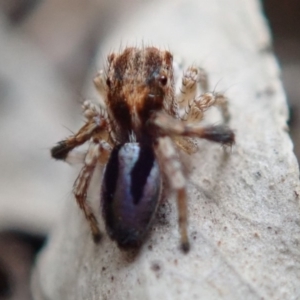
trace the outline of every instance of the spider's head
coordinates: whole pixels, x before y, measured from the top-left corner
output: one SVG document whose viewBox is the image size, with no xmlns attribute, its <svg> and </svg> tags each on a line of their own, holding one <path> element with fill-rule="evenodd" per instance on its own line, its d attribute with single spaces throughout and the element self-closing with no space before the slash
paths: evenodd
<svg viewBox="0 0 300 300">
<path fill-rule="evenodd" d="M 173 70 L 172 64 L 173 60 L 171 53 L 167 51 L 163 51 L 153 47 L 140 48 L 126 48 L 121 54 L 110 54 L 108 57 L 108 66 L 106 82 L 107 88 L 107 94 L 106 103 L 109 111 L 116 122 L 123 131 L 132 131 L 139 135 L 139 132 L 143 132 L 147 121 L 153 112 L 170 106 L 169 103 L 173 102 L 174 87 Z"/>
</svg>

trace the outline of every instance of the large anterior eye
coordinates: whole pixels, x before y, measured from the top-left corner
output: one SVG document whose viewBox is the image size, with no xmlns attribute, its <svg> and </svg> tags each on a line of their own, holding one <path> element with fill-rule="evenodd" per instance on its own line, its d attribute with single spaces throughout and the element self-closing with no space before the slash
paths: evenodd
<svg viewBox="0 0 300 300">
<path fill-rule="evenodd" d="M 163 86 L 165 86 L 167 83 L 168 79 L 165 75 L 161 75 L 159 79 L 160 84 Z"/>
</svg>

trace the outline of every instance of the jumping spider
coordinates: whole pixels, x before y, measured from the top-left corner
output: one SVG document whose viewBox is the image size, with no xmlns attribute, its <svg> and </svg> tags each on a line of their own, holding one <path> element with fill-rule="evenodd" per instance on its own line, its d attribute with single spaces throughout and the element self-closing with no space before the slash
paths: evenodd
<svg viewBox="0 0 300 300">
<path fill-rule="evenodd" d="M 179 80 L 175 80 L 173 57 L 170 52 L 153 47 L 136 48 L 131 47 L 118 54 L 113 53 L 108 56 L 108 66 L 106 71 L 100 71 L 94 80 L 94 84 L 105 102 L 105 107 L 85 101 L 83 106 L 86 123 L 77 133 L 58 143 L 51 151 L 52 157 L 61 160 L 66 160 L 71 150 L 87 141 L 90 145 L 85 155 L 84 165 L 74 184 L 73 191 L 78 204 L 89 223 L 95 243 L 99 240 L 101 235 L 96 217 L 87 201 L 87 191 L 97 162 L 106 165 L 103 176 L 101 193 L 102 211 L 108 234 L 122 248 L 136 247 L 140 246 L 151 223 L 160 199 L 162 175 L 166 178 L 170 186 L 176 194 L 178 210 L 181 249 L 186 252 L 190 249 L 187 230 L 187 209 L 186 180 L 178 153 L 178 148 L 190 154 L 197 150 L 197 138 L 202 138 L 225 145 L 233 145 L 235 137 L 233 131 L 224 125 L 199 126 L 206 110 L 215 105 L 219 107 L 226 123 L 229 118 L 226 98 L 220 94 L 207 92 L 207 76 L 203 70 L 190 66 Z M 202 94 L 198 91 L 202 88 Z"/>
</svg>

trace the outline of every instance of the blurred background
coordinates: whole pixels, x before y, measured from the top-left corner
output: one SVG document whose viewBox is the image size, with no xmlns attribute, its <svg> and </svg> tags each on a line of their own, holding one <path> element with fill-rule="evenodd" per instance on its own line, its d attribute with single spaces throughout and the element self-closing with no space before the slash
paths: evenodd
<svg viewBox="0 0 300 300">
<path fill-rule="evenodd" d="M 57 141 L 69 135 L 71 129 L 76 130 L 82 120 L 80 102 L 95 95 L 89 95 L 87 79 L 101 67 L 94 64 L 94 57 L 101 42 L 124 19 L 134 13 L 138 6 L 142 6 L 144 2 L 136 0 L 124 1 L 110 0 L 87 1 L 79 0 L 54 0 L 50 1 L 30 0 L 0 0 L 0 171 L 0 299 L 31 299 L 29 288 L 30 271 L 36 254 L 45 241 L 47 235 L 62 210 L 63 202 L 71 196 L 71 189 L 76 173 L 70 166 L 50 160 L 49 150 Z M 295 145 L 295 154 L 300 158 L 300 86 L 298 82 L 300 77 L 300 2 L 296 0 L 264 0 L 262 5 L 273 35 L 274 49 L 282 68 L 282 76 L 290 109 L 290 132 Z"/>
</svg>

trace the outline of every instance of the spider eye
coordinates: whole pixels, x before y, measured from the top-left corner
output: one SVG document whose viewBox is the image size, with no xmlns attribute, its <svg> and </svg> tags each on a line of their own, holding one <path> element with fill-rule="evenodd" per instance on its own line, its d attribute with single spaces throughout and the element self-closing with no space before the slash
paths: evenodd
<svg viewBox="0 0 300 300">
<path fill-rule="evenodd" d="M 161 77 L 160 75 L 159 81 L 161 85 L 165 86 L 166 85 L 168 80 L 166 76 L 162 75 Z"/>
<path fill-rule="evenodd" d="M 109 78 L 107 78 L 106 81 L 107 86 L 110 87 L 111 86 L 111 82 Z"/>
</svg>

